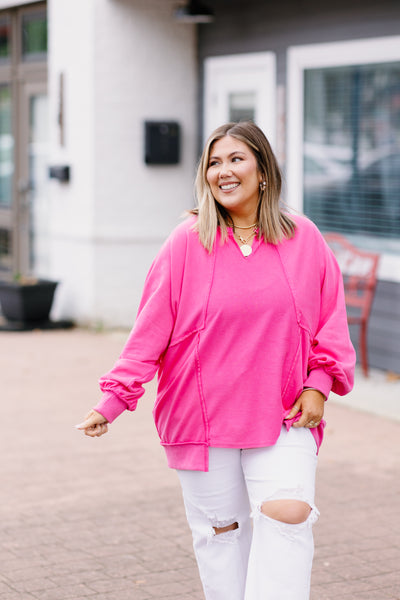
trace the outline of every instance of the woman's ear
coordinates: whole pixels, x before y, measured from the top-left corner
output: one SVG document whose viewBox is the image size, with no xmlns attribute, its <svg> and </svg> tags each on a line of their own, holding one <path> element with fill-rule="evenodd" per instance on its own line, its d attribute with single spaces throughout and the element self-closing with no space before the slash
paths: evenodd
<svg viewBox="0 0 400 600">
<path fill-rule="evenodd" d="M 266 176 L 261 170 L 260 172 L 259 170 L 258 177 L 260 184 L 263 182 L 266 182 Z"/>
<path fill-rule="evenodd" d="M 266 177 L 263 173 L 260 172 L 259 177 L 259 185 L 260 191 L 264 191 L 266 187 L 267 184 Z"/>
</svg>

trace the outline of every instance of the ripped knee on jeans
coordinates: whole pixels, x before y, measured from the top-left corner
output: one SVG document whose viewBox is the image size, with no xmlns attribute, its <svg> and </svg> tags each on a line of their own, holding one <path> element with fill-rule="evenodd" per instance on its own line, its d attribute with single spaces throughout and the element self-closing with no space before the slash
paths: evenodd
<svg viewBox="0 0 400 600">
<path fill-rule="evenodd" d="M 221 542 L 231 543 L 235 543 L 239 535 L 240 530 L 239 527 L 239 522 L 234 519 L 235 518 L 227 519 L 222 521 L 218 519 L 209 517 L 211 527 L 208 542 L 216 541 Z"/>
<path fill-rule="evenodd" d="M 262 503 L 260 509 L 262 514 L 276 521 L 289 524 L 298 524 L 306 522 L 312 511 L 312 507 L 307 502 L 296 499 L 277 499 L 275 500 L 268 500 Z"/>
<path fill-rule="evenodd" d="M 286 530 L 288 528 L 299 528 L 312 526 L 318 520 L 319 512 L 315 505 L 310 502 L 302 487 L 291 489 L 279 489 L 274 494 L 260 502 L 253 509 L 252 516 L 256 519 L 264 517 L 281 526 Z"/>
<path fill-rule="evenodd" d="M 239 528 L 239 526 L 238 522 L 235 522 L 225 526 L 213 526 L 213 529 L 215 533 L 215 535 L 219 535 L 227 532 L 235 530 Z"/>
</svg>

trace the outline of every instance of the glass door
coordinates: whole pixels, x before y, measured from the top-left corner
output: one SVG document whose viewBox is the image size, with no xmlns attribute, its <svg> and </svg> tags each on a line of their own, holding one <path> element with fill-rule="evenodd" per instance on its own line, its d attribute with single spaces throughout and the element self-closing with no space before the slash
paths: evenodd
<svg viewBox="0 0 400 600">
<path fill-rule="evenodd" d="M 12 122 L 11 89 L 10 85 L 3 82 L 0 86 L 0 274 L 10 274 L 13 264 L 14 244 L 13 225 L 14 221 L 13 214 L 13 186 L 14 164 L 14 140 Z"/>
<path fill-rule="evenodd" d="M 20 96 L 21 121 L 23 125 L 21 132 L 20 164 L 18 186 L 19 217 L 20 268 L 22 273 L 29 274 L 46 268 L 46 256 L 42 249 L 46 242 L 49 211 L 47 190 L 48 186 L 48 163 L 47 159 L 48 145 L 48 106 L 46 88 L 46 84 L 29 82 L 21 85 Z"/>
<path fill-rule="evenodd" d="M 47 15 L 45 2 L 0 12 L 0 279 L 12 279 L 17 273 L 28 274 L 37 268 L 36 258 L 40 256 L 39 236 L 44 227 L 44 202 L 47 177 L 46 169 L 47 129 L 47 98 L 46 93 L 47 71 Z"/>
<path fill-rule="evenodd" d="M 0 13 L 0 277 L 5 276 L 11 272 L 15 246 L 15 239 L 13 234 L 14 210 L 13 202 L 14 194 L 13 190 L 14 172 L 14 129 L 12 103 L 13 92 L 12 83 L 12 20 L 9 12 Z"/>
<path fill-rule="evenodd" d="M 208 137 L 212 130 L 224 123 L 229 121 L 252 120 L 263 129 L 273 145 L 276 135 L 276 93 L 275 70 L 275 55 L 270 52 L 260 53 L 242 54 L 208 58 L 205 62 L 204 128 L 204 138 Z"/>
</svg>

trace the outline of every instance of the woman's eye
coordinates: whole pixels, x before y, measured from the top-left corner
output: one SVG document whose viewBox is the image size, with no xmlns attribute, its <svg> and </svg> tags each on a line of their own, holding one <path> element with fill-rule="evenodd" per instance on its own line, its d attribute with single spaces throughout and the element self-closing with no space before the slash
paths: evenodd
<svg viewBox="0 0 400 600">
<path fill-rule="evenodd" d="M 242 160 L 241 157 L 233 157 L 232 162 L 240 161 Z"/>
<path fill-rule="evenodd" d="M 214 160 L 215 161 L 211 161 L 208 166 L 210 167 L 214 166 L 218 164 L 218 162 Z"/>
</svg>

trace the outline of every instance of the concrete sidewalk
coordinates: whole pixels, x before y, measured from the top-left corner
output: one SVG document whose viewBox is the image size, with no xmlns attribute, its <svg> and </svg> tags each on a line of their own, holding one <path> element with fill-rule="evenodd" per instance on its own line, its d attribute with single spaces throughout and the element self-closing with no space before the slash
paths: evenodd
<svg viewBox="0 0 400 600">
<path fill-rule="evenodd" d="M 203 600 L 176 475 L 167 466 L 150 417 L 155 385 L 150 385 L 136 413 L 122 415 L 112 426 L 109 434 L 99 439 L 87 439 L 72 427 L 98 399 L 97 378 L 111 367 L 121 350 L 126 334 L 98 334 L 81 330 L 20 333 L 0 333 L 1 387 L 0 600 L 155 600 Z M 379 373 L 374 373 L 367 385 L 360 374 L 352 402 L 355 407 L 373 390 L 365 412 L 331 401 L 327 405 L 326 439 L 320 454 L 317 502 L 322 516 L 315 528 L 316 550 L 311 600 L 351 599 L 366 600 L 400 599 L 400 527 L 399 508 L 400 486 L 400 382 L 387 382 Z M 390 406 L 388 419 L 374 414 L 376 406 Z"/>
</svg>

